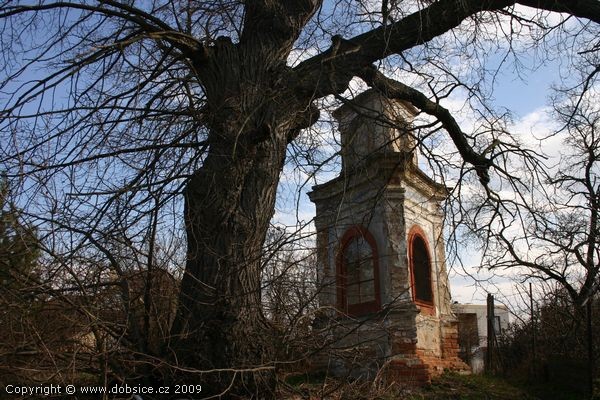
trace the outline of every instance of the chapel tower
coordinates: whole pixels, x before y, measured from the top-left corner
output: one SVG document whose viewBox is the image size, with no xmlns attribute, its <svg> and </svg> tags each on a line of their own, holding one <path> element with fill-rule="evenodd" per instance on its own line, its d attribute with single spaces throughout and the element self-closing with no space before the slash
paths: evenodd
<svg viewBox="0 0 600 400">
<path fill-rule="evenodd" d="M 374 90 L 369 90 L 356 97 L 354 101 L 339 108 L 334 114 L 339 123 L 341 138 L 342 169 L 338 177 L 326 183 L 315 186 L 309 196 L 316 206 L 316 218 L 319 280 L 324 285 L 318 301 L 328 310 L 327 322 L 332 326 L 331 332 L 338 348 L 354 348 L 361 352 L 354 362 L 334 357 L 333 368 L 338 374 L 372 375 L 385 365 L 389 380 L 422 383 L 446 369 L 467 369 L 458 358 L 457 321 L 452 312 L 442 233 L 444 215 L 441 206 L 447 192 L 445 186 L 434 181 L 419 169 L 415 141 L 410 131 L 416 111 L 410 104 L 386 98 Z"/>
</svg>

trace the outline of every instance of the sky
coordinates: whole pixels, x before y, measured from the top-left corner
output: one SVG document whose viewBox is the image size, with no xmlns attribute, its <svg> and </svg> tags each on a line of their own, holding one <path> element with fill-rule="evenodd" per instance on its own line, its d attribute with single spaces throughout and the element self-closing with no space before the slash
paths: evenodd
<svg viewBox="0 0 600 400">
<path fill-rule="evenodd" d="M 559 67 L 557 61 L 532 71 L 523 71 L 518 79 L 513 74 L 506 73 L 499 79 L 494 92 L 496 105 L 511 110 L 514 122 L 510 130 L 528 141 L 534 147 L 537 141 L 532 139 L 536 137 L 541 138 L 550 132 L 554 125 L 548 104 L 551 86 L 558 81 Z M 523 304 L 521 280 L 507 271 L 499 271 L 497 275 L 477 270 L 480 255 L 476 253 L 469 255 L 463 252 L 462 256 L 466 265 L 464 269 L 458 266 L 453 266 L 450 271 L 451 289 L 453 300 L 463 303 L 473 303 L 484 304 L 487 294 L 486 290 L 492 292 L 500 301 L 505 303 L 515 310 L 522 308 Z M 553 143 L 545 143 L 544 148 L 545 153 L 557 155 L 561 141 L 555 139 Z M 475 282 L 478 278 L 482 282 Z"/>
<path fill-rule="evenodd" d="M 543 133 L 551 129 L 553 124 L 549 113 L 548 100 L 551 86 L 561 80 L 559 71 L 563 61 L 559 55 L 552 60 L 540 66 L 536 52 L 528 53 L 526 48 L 520 48 L 522 66 L 517 76 L 510 60 L 499 70 L 494 84 L 493 103 L 497 108 L 511 109 L 513 121 L 511 130 L 519 134 L 532 145 L 536 145 L 532 135 L 542 137 Z M 274 221 L 289 226 L 303 225 L 313 219 L 315 212 L 314 207 L 306 195 L 313 183 L 306 175 L 290 166 L 286 166 L 286 170 L 282 178 Z M 472 302 L 481 303 L 485 300 L 486 292 L 476 286 L 472 275 L 476 275 L 476 268 L 479 262 L 477 254 L 463 253 L 465 271 L 453 265 L 450 274 L 453 299 L 461 302 Z M 489 289 L 499 291 L 509 301 L 520 296 L 514 288 L 514 282 L 503 275 L 492 280 L 498 287 Z M 446 104 L 461 120 L 460 103 L 465 99 L 451 98 Z M 560 142 L 544 143 L 548 152 L 558 154 L 560 147 Z M 487 61 L 491 69 L 500 62 L 503 51 L 499 51 L 496 57 L 492 55 Z M 334 177 L 335 173 L 331 171 L 325 173 L 320 171 L 317 178 L 321 182 Z M 469 116 L 462 116 L 461 126 L 470 126 Z M 324 131 L 322 136 L 333 137 L 334 133 L 330 131 Z M 371 3 L 376 11 L 380 6 L 376 1 Z M 303 53 L 307 56 L 315 53 L 308 49 Z M 483 274 L 480 278 L 486 281 L 488 276 Z M 336 151 L 332 146 L 328 151 Z"/>
<path fill-rule="evenodd" d="M 540 145 L 539 138 L 552 131 L 554 125 L 549 105 L 552 86 L 561 82 L 561 67 L 564 61 L 559 57 L 541 64 L 535 54 L 524 51 L 520 57 L 521 65 L 517 74 L 510 60 L 500 67 L 493 88 L 493 104 L 497 109 L 505 108 L 510 110 L 513 122 L 509 129 L 528 145 L 535 148 Z M 448 265 L 453 302 L 484 304 L 488 291 L 494 294 L 498 301 L 508 305 L 514 312 L 524 309 L 528 300 L 524 293 L 525 283 L 512 271 L 500 271 L 493 273 L 478 270 L 480 254 L 463 250 L 461 253 L 462 265 Z M 306 192 L 310 190 L 311 184 L 306 184 L 297 195 L 284 194 L 282 189 L 274 220 L 293 226 L 297 221 L 308 222 L 314 217 L 315 211 L 313 204 L 309 201 Z M 468 116 L 462 117 L 458 108 L 463 99 L 451 99 L 445 105 L 451 110 L 455 109 L 461 126 L 469 126 Z M 555 156 L 560 154 L 561 142 L 559 138 L 543 142 L 545 153 Z M 283 185 L 301 182 L 307 177 L 288 170 L 283 179 Z M 499 63 L 498 57 L 492 56 L 488 60 L 491 69 Z"/>
</svg>

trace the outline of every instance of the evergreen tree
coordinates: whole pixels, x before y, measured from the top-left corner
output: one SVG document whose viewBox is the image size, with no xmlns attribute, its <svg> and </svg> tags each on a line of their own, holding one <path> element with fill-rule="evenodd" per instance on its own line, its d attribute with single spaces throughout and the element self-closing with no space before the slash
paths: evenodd
<svg viewBox="0 0 600 400">
<path fill-rule="evenodd" d="M 8 291 L 21 289 L 29 285 L 35 273 L 35 267 L 39 254 L 39 250 L 35 230 L 22 221 L 20 210 L 13 204 L 9 200 L 10 191 L 8 182 L 5 178 L 0 181 L 0 283 L 3 289 Z"/>
</svg>

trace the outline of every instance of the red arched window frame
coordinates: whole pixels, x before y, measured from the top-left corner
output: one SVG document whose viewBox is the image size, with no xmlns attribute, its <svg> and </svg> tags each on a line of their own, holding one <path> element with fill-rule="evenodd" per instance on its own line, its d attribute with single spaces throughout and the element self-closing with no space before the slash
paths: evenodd
<svg viewBox="0 0 600 400">
<path fill-rule="evenodd" d="M 432 261 L 430 247 L 423 230 L 417 226 L 413 226 L 409 232 L 408 239 L 408 254 L 411 284 L 413 300 L 425 314 L 435 314 L 434 303 L 434 297 L 432 273 Z"/>
<path fill-rule="evenodd" d="M 354 226 L 347 230 L 341 240 L 341 244 L 337 256 L 337 301 L 339 310 L 349 315 L 358 316 L 376 312 L 381 309 L 380 283 L 377 246 L 374 238 L 366 228 L 361 226 Z M 344 256 L 349 247 L 356 238 L 362 238 L 370 246 L 373 272 L 373 284 L 374 296 L 374 300 L 349 304 L 348 297 L 348 293 L 349 283 L 356 287 L 356 283 L 348 282 L 348 265 Z"/>
</svg>

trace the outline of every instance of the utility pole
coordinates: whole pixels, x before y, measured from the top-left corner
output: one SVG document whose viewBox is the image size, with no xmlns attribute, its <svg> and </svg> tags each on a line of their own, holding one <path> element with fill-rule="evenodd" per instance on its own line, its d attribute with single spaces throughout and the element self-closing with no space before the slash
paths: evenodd
<svg viewBox="0 0 600 400">
<path fill-rule="evenodd" d="M 493 366 L 493 351 L 495 343 L 495 331 L 494 324 L 495 320 L 494 311 L 494 299 L 493 295 L 488 293 L 487 298 L 487 343 L 486 360 L 487 372 L 492 372 Z"/>
<path fill-rule="evenodd" d="M 587 331 L 588 373 L 588 390 L 590 397 L 588 398 L 593 399 L 594 397 L 594 355 L 593 334 L 592 313 L 592 309 L 593 299 L 591 295 L 587 300 L 586 307 L 586 319 Z"/>
<path fill-rule="evenodd" d="M 530 309 L 531 327 L 532 333 L 531 343 L 532 349 L 532 376 L 535 377 L 537 373 L 537 360 L 536 337 L 536 323 L 535 319 L 533 298 L 532 289 L 532 284 L 533 283 L 529 282 Z"/>
</svg>

